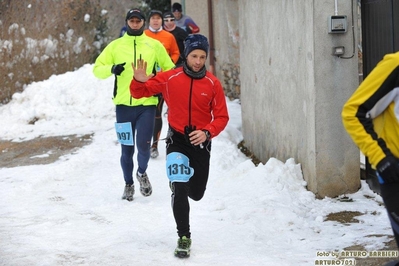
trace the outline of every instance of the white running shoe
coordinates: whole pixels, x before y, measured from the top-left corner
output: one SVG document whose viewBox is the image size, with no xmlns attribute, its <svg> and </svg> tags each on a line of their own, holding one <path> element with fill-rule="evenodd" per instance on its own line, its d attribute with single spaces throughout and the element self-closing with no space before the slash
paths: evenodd
<svg viewBox="0 0 399 266">
<path fill-rule="evenodd" d="M 138 172 L 136 175 L 138 182 L 139 180 L 140 186 L 140 191 L 143 196 L 147 197 L 151 195 L 152 193 L 152 187 L 150 182 L 146 173 L 145 173 L 140 176 Z"/>
</svg>

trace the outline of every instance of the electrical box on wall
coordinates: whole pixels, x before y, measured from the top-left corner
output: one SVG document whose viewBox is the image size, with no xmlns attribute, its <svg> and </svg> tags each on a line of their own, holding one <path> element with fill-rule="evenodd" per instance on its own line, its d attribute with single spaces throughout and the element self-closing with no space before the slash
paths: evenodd
<svg viewBox="0 0 399 266">
<path fill-rule="evenodd" d="M 342 16 L 337 15 L 333 16 L 330 16 L 328 19 L 328 33 L 345 33 L 347 30 L 347 16 Z"/>
</svg>

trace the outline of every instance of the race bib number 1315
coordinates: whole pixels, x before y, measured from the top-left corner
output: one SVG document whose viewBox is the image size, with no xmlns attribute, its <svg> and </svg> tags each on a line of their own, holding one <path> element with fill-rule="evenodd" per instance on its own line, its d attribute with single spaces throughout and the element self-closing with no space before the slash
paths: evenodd
<svg viewBox="0 0 399 266">
<path fill-rule="evenodd" d="M 167 175 L 171 183 L 172 182 L 188 182 L 190 179 L 194 174 L 194 169 L 190 166 L 189 162 L 189 158 L 185 155 L 181 153 L 177 152 L 173 152 L 167 155 L 166 165 Z"/>
</svg>

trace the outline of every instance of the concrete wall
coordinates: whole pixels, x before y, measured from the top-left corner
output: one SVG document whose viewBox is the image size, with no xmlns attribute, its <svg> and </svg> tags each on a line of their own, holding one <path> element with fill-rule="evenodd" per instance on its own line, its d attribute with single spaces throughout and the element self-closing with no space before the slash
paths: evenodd
<svg viewBox="0 0 399 266">
<path fill-rule="evenodd" d="M 359 152 L 347 135 L 343 128 L 340 114 L 344 103 L 358 86 L 357 51 L 352 59 L 341 59 L 331 55 L 333 46 L 346 46 L 346 56 L 352 55 L 352 31 L 342 34 L 328 34 L 327 18 L 335 12 L 334 0 L 253 0 L 249 1 L 239 0 L 240 34 L 241 98 L 242 106 L 243 134 L 247 146 L 265 163 L 271 156 L 283 160 L 293 158 L 302 165 L 304 177 L 308 184 L 308 189 L 320 197 L 333 196 L 356 191 L 360 187 L 359 170 Z M 351 1 L 338 1 L 338 15 L 347 15 L 349 27 L 351 30 Z"/>
<path fill-rule="evenodd" d="M 241 94 L 240 87 L 241 87 L 240 72 L 240 39 L 239 24 L 240 24 L 238 0 L 213 0 L 213 13 L 213 24 L 212 28 L 214 37 L 215 61 L 214 63 L 217 77 L 219 78 L 224 88 L 226 96 L 227 96 L 231 99 L 239 99 Z"/>
</svg>

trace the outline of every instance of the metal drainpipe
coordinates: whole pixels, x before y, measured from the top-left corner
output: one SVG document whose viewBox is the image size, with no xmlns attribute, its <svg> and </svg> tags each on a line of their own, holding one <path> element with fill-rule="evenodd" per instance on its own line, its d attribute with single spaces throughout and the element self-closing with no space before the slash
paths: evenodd
<svg viewBox="0 0 399 266">
<path fill-rule="evenodd" d="M 181 2 L 183 14 L 186 14 L 185 1 L 186 0 L 181 0 Z"/>
<path fill-rule="evenodd" d="M 209 53 L 209 57 L 210 71 L 215 75 L 216 75 L 215 68 L 214 70 L 215 64 L 214 50 L 215 51 L 214 45 L 214 41 L 213 22 L 213 15 L 212 0 L 208 0 L 208 20 L 209 40 L 210 49 Z"/>
</svg>

